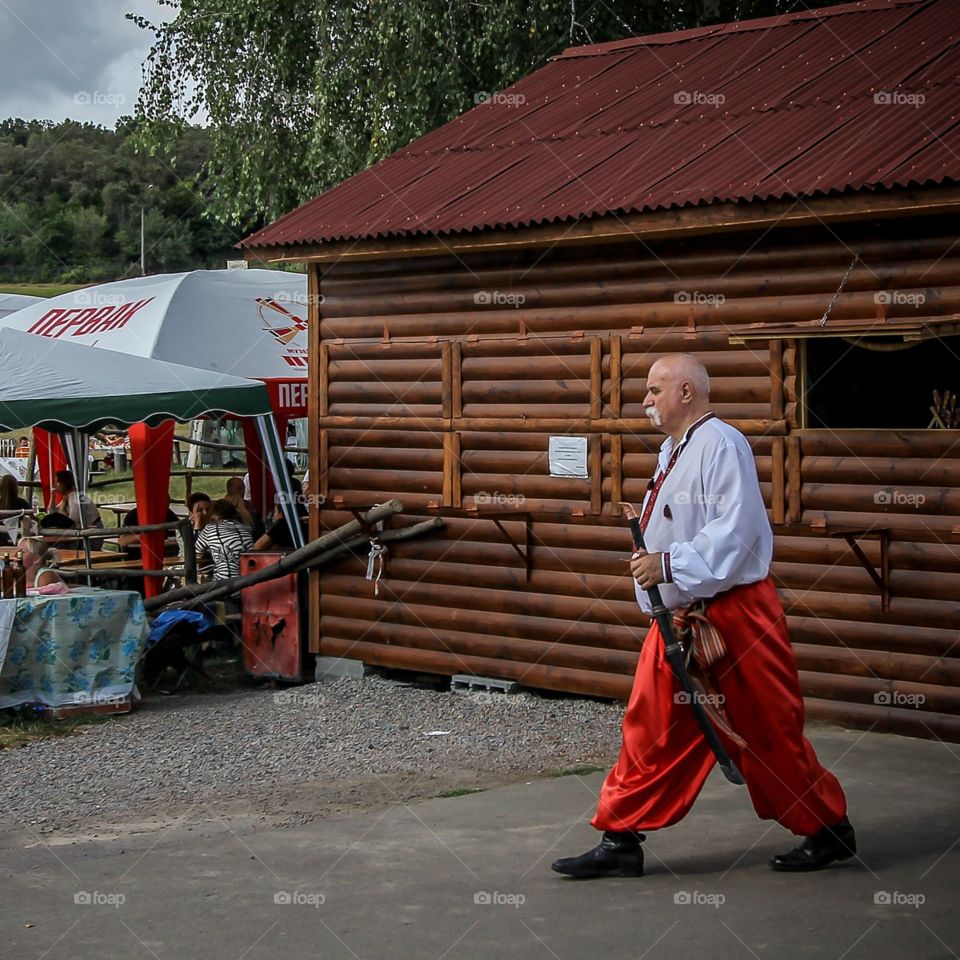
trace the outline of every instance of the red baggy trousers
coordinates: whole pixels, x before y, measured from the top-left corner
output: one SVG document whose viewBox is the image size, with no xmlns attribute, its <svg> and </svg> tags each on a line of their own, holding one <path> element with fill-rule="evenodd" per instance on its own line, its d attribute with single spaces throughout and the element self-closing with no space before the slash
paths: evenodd
<svg viewBox="0 0 960 960">
<path fill-rule="evenodd" d="M 739 749 L 720 733 L 720 739 L 743 775 L 756 813 L 763 819 L 774 819 L 800 837 L 814 835 L 823 825 L 833 825 L 846 814 L 846 799 L 837 778 L 821 766 L 813 748 L 804 735 L 804 711 L 795 658 L 788 638 L 783 610 L 771 579 L 735 588 L 711 601 L 705 614 L 721 633 L 728 651 L 711 669 L 731 727 L 746 741 L 746 749 Z M 677 696 L 681 689 L 664 657 L 661 634 L 655 622 L 646 635 L 623 724 L 623 741 L 619 759 L 604 782 L 592 826 L 603 831 L 651 830 L 675 824 L 689 812 L 716 760 L 698 726 L 690 705 Z"/>
</svg>

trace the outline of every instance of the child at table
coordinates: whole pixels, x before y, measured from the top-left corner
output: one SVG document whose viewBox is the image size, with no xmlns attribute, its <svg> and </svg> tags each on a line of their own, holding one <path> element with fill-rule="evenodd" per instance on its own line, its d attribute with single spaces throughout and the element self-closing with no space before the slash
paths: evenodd
<svg viewBox="0 0 960 960">
<path fill-rule="evenodd" d="M 23 552 L 23 560 L 26 571 L 28 589 L 33 588 L 40 594 L 54 594 L 68 592 L 69 589 L 54 568 L 57 562 L 57 553 L 46 542 L 38 538 L 22 538 L 16 547 Z"/>
</svg>

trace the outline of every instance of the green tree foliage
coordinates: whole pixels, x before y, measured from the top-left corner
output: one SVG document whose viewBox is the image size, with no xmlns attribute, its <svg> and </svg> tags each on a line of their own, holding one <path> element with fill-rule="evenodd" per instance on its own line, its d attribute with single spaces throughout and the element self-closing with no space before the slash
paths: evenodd
<svg viewBox="0 0 960 960">
<path fill-rule="evenodd" d="M 135 121 L 125 117 L 112 131 L 86 123 L 9 120 L 0 122 L 0 282 L 83 282 L 122 278 L 140 274 L 140 214 L 144 205 L 146 268 L 151 273 L 222 265 L 233 244 L 258 223 L 248 219 L 241 224 L 217 223 L 207 218 L 209 185 L 206 171 L 211 155 L 211 132 L 201 127 L 180 125 L 165 138 L 166 151 L 149 156 L 139 147 Z"/>
<path fill-rule="evenodd" d="M 155 34 L 138 108 L 145 121 L 145 139 L 155 150 L 164 146 L 176 125 L 203 116 L 211 123 L 213 140 L 210 160 L 212 213 L 221 220 L 242 220 L 252 209 L 262 219 L 272 219 L 472 107 L 479 95 L 509 86 L 567 47 L 796 10 L 794 0 L 558 0 L 274 0 L 160 0 L 172 10 L 168 22 L 153 24 L 140 17 L 130 17 Z M 834 0 L 814 0 L 802 6 L 826 5 Z"/>
</svg>

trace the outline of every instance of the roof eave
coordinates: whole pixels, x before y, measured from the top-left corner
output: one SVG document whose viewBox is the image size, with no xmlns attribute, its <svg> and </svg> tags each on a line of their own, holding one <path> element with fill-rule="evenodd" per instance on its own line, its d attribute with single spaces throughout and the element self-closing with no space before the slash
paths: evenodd
<svg viewBox="0 0 960 960">
<path fill-rule="evenodd" d="M 621 241 L 632 236 L 646 240 L 681 235 L 705 234 L 727 230 L 742 230 L 893 216 L 933 214 L 960 210 L 960 184 L 920 187 L 860 190 L 814 198 L 714 203 L 629 214 L 615 214 L 521 227 L 491 228 L 444 235 L 424 234 L 339 240 L 315 243 L 246 247 L 243 252 L 247 260 L 278 262 L 334 262 L 493 251 L 528 247 L 593 244 Z"/>
</svg>

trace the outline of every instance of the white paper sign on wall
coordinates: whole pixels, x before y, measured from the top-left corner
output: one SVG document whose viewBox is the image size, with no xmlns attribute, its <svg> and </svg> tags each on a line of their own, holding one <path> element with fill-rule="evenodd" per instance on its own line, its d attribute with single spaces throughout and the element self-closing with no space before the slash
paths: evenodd
<svg viewBox="0 0 960 960">
<path fill-rule="evenodd" d="M 549 441 L 549 467 L 550 475 L 556 477 L 579 478 L 588 479 L 587 462 L 587 436 L 550 436 Z"/>
</svg>

